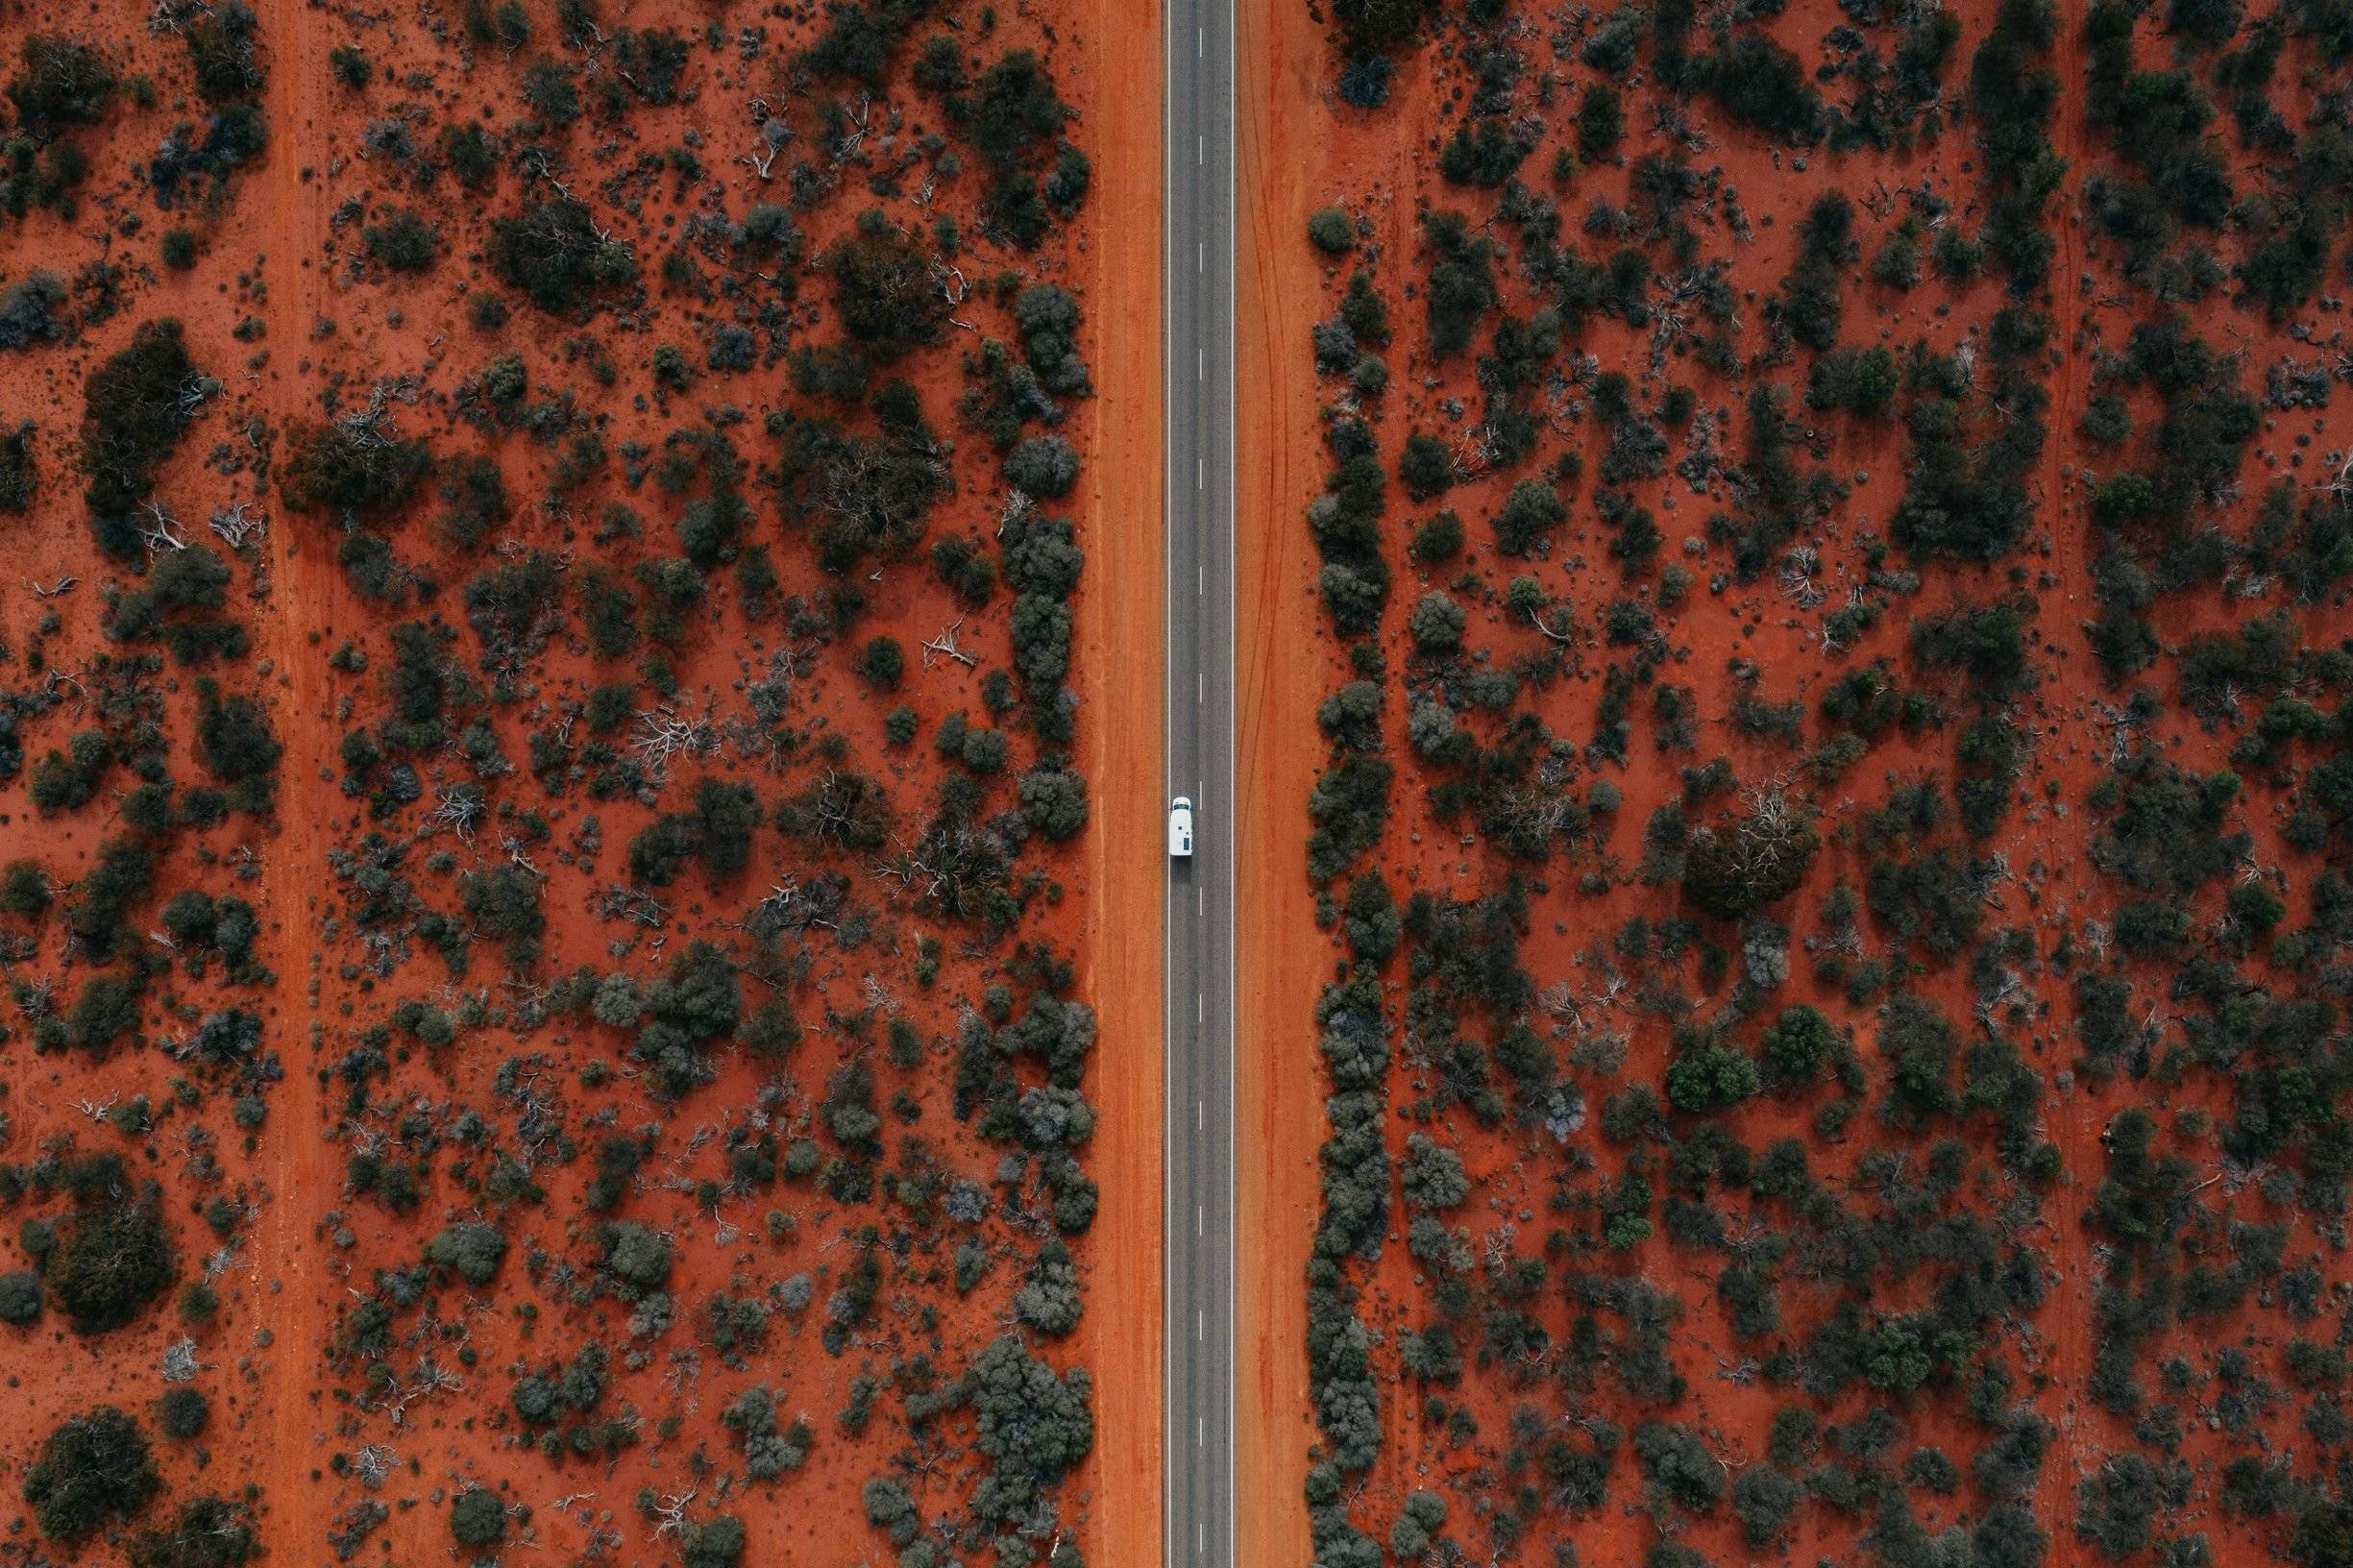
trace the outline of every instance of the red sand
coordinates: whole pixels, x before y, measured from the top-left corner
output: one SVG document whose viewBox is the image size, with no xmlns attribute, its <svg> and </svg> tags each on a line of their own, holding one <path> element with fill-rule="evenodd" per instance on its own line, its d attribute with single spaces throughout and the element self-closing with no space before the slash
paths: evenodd
<svg viewBox="0 0 2353 1568">
<path fill-rule="evenodd" d="M 789 1069 L 733 1053 L 674 1115 L 659 1111 L 626 1066 L 594 1092 L 573 1069 L 616 1060 L 615 1037 L 599 1027 L 470 1028 L 453 1050 L 403 1052 L 375 1103 L 488 1104 L 493 1071 L 510 1051 L 546 1051 L 584 1142 L 590 1116 L 669 1123 L 629 1216 L 673 1235 L 677 1320 L 641 1367 L 606 1303 L 573 1311 L 524 1278 L 526 1245 L 577 1266 L 585 1161 L 543 1169 L 546 1207 L 506 1212 L 515 1247 L 493 1286 L 447 1292 L 475 1355 L 458 1394 L 421 1400 L 396 1418 L 350 1401 L 356 1371 L 327 1350 L 374 1269 L 410 1265 L 433 1230 L 482 1210 L 436 1168 L 422 1204 L 404 1217 L 346 1193 L 339 1100 L 315 1075 L 402 998 L 513 995 L 488 944 L 462 982 L 427 952 L 382 982 L 355 963 L 345 888 L 328 852 L 373 826 L 337 784 L 336 741 L 382 715 L 385 630 L 403 612 L 355 600 L 333 559 L 335 523 L 267 501 L 265 541 L 235 560 L 231 608 L 255 630 L 251 660 L 228 667 L 224 684 L 259 695 L 285 747 L 273 826 L 239 820 L 201 837 L 222 857 L 249 845 L 259 874 L 243 883 L 217 870 L 201 882 L 259 906 L 276 990 L 239 993 L 266 1021 L 285 1071 L 250 1153 L 220 1138 L 228 1191 L 254 1201 L 214 1325 L 198 1333 L 214 1414 L 199 1472 L 185 1447 L 158 1446 L 173 1497 L 258 1486 L 259 1527 L 274 1559 L 314 1562 L 341 1509 L 366 1494 L 328 1462 L 363 1442 L 389 1439 L 404 1463 L 377 1498 L 395 1510 L 359 1560 L 434 1561 L 450 1552 L 450 1489 L 477 1479 L 529 1506 L 531 1538 L 508 1556 L 584 1552 L 594 1530 L 617 1526 L 638 1557 L 663 1555 L 632 1503 L 641 1487 L 688 1491 L 697 1446 L 741 1469 L 715 1414 L 742 1385 L 775 1387 L 785 1416 L 805 1412 L 820 1433 L 805 1470 L 699 1502 L 741 1512 L 751 1534 L 748 1562 L 881 1554 L 858 1488 L 907 1445 L 888 1398 L 863 1437 L 836 1430 L 855 1378 L 890 1374 L 895 1357 L 931 1349 L 891 1315 L 847 1356 L 826 1356 L 813 1325 L 777 1318 L 766 1349 L 674 1379 L 664 1357 L 707 1351 L 699 1318 L 713 1291 L 836 1268 L 859 1210 L 785 1183 L 713 1213 L 693 1201 L 693 1181 L 726 1176 L 706 1133 L 740 1126 L 765 1090 L 783 1132 L 851 1056 L 873 1053 L 826 1026 L 821 998 L 855 1012 L 865 965 L 898 989 L 928 1047 L 906 1072 L 878 1066 L 878 1102 L 898 1091 L 921 1109 L 920 1136 L 954 1169 L 986 1172 L 998 1158 L 947 1113 L 946 1042 L 957 1020 L 948 1003 L 1000 972 L 1010 943 L 975 958 L 945 937 L 938 990 L 917 995 L 905 978 L 915 937 L 935 931 L 871 879 L 868 857 L 833 857 L 886 912 L 895 952 L 824 954 L 794 1006 L 809 1031 Z M 243 453 L 248 419 L 279 433 L 378 377 L 416 374 L 422 389 L 395 422 L 446 455 L 486 452 L 502 467 L 514 510 L 502 540 L 603 552 L 625 567 L 671 531 L 669 511 L 650 505 L 649 545 L 598 546 L 536 506 L 555 453 L 512 433 L 483 437 L 452 412 L 459 383 L 496 354 L 528 366 L 535 392 L 575 390 L 609 440 L 655 440 L 721 400 L 751 410 L 739 443 L 748 461 L 768 457 L 765 408 L 796 401 L 780 365 L 670 399 L 654 391 L 646 361 L 657 340 L 696 347 L 714 315 L 658 277 L 668 216 L 782 196 L 734 158 L 748 131 L 747 99 L 783 101 L 788 54 L 809 39 L 801 19 L 770 18 L 767 46 L 748 60 L 696 44 L 687 72 L 697 99 L 635 107 L 625 134 L 649 156 L 703 139 L 701 182 L 652 184 L 634 218 L 594 186 L 610 170 L 589 155 L 611 133 L 587 121 L 570 133 L 592 199 L 645 269 L 650 331 L 606 313 L 582 326 L 516 304 L 504 328 L 466 322 L 466 294 L 489 282 L 479 253 L 488 221 L 523 193 L 511 169 L 488 199 L 463 195 L 448 178 L 424 198 L 355 154 L 360 128 L 398 106 L 506 125 L 519 62 L 460 52 L 407 15 L 364 20 L 293 0 L 260 0 L 270 147 L 216 209 L 158 215 L 129 171 L 164 114 L 121 106 L 81 135 L 95 173 L 72 223 L 37 213 L 0 234 L 1 285 L 35 264 L 69 273 L 92 239 L 114 246 L 128 272 L 123 309 L 74 343 L 12 359 L 2 412 L 40 420 L 40 517 L 14 536 L 25 576 L 85 580 L 55 604 L 58 668 L 101 646 L 97 560 L 83 517 L 71 446 L 82 375 L 152 316 L 186 322 L 191 354 L 225 385 L 173 457 L 162 489 L 184 518 L 253 486 L 205 464 L 216 443 Z M 1023 867 L 1057 884 L 1036 899 L 1020 932 L 1073 953 L 1101 1027 L 1088 1090 L 1099 1113 L 1084 1159 L 1102 1197 L 1091 1234 L 1076 1243 L 1087 1314 L 1073 1338 L 1037 1346 L 1054 1365 L 1093 1368 L 1095 1444 L 1061 1488 L 1071 1535 L 1093 1561 L 1157 1557 L 1160 1507 L 1160 58 L 1116 0 L 1027 8 L 974 50 L 1036 46 L 1078 112 L 1069 132 L 1094 161 L 1079 219 L 1035 253 L 968 251 L 967 267 L 1017 267 L 1079 294 L 1082 348 L 1097 390 L 1066 429 L 1088 465 L 1066 510 L 1089 558 L 1076 601 L 1080 766 L 1090 776 L 1092 823 L 1080 843 L 1034 846 Z M 730 885 L 690 873 L 669 894 L 668 929 L 635 930 L 587 917 L 592 883 L 542 847 L 551 921 L 537 980 L 579 963 L 643 973 L 706 928 L 721 938 L 761 884 L 750 879 L 834 869 L 762 827 L 753 870 Z M 167 1300 L 133 1326 L 86 1343 L 54 1315 L 32 1331 L 0 1330 L 0 1366 L 23 1405 L 12 1462 L 61 1415 L 104 1396 L 144 1413 L 162 1346 L 182 1332 Z M 627 1401 L 645 1419 L 640 1442 L 615 1460 L 551 1464 L 527 1448 L 506 1401 L 513 1368 L 571 1353 L 586 1336 L 617 1350 L 606 1414 Z M 136 1149 L 83 1117 L 77 1100 L 144 1090 L 160 1102 L 176 1067 L 160 1051 L 37 1060 L 10 1039 L 8 1159 L 24 1162 L 51 1135 Z M 800 677 L 792 723 L 851 742 L 852 761 L 883 779 L 905 825 L 943 769 L 926 747 L 885 751 L 881 700 L 850 674 L 846 647 Z M 957 613 L 919 560 L 894 567 L 858 629 L 909 649 L 907 699 L 926 731 L 945 711 L 978 708 L 978 672 L 917 672 L 914 647 Z M 927 413 L 955 444 L 958 491 L 930 520 L 986 543 L 1003 502 L 997 463 L 957 419 L 959 331 L 900 367 L 926 394 Z M 674 657 L 687 701 L 722 705 L 786 638 L 739 618 L 723 578 Z M 440 254 L 415 280 L 355 267 L 356 236 L 337 204 L 424 208 L 442 232 Z M 938 1360 L 949 1374 L 999 1331 L 1008 1268 L 963 1301 L 911 1268 L 892 1281 L 893 1307 L 939 1298 Z M 18 783 L 3 858 L 31 852 L 61 882 L 111 827 L 106 807 L 38 821 Z M 604 882 L 619 848 L 651 815 L 627 799 L 509 797 L 544 808 L 557 845 L 602 818 Z M 395 534 L 403 558 L 433 568 L 445 591 L 430 610 L 462 624 L 453 587 L 491 560 L 436 545 L 429 491 Z M 536 672 L 534 700 L 577 701 L 589 685 L 625 673 L 559 638 Z M 179 41 L 117 20 L 102 41 L 155 77 L 167 102 L 188 71 Z M 821 580 L 807 546 L 761 491 L 750 537 L 770 544 L 786 593 Z M 214 1241 L 165 1169 L 182 1157 L 156 1139 L 185 1279 Z M 872 200 L 850 186 L 805 218 L 813 255 Z M 198 232 L 200 261 L 190 274 L 154 268 L 155 235 L 171 221 Z M 963 627 L 989 665 L 1008 664 L 1004 595 Z M 916 1477 L 927 1514 L 960 1504 L 969 1463 Z M 363 90 L 332 84 L 325 58 L 357 42 L 377 66 Z M 834 336 L 824 278 L 806 269 L 792 309 Z M 491 711 L 506 755 L 521 757 L 530 703 Z M 806 774 L 714 764 L 768 798 Z M 11 580 L 7 642 L 21 653 L 31 598 Z M 582 516 L 622 492 L 609 470 L 574 501 Z M 127 249 L 106 228 L 109 213 L 136 211 L 147 225 Z M 174 731 L 184 730 L 189 675 L 167 667 Z M 176 845 L 154 902 L 196 877 Z M 69 733 L 65 717 L 27 727 L 35 757 Z M 908 146 L 937 103 L 905 88 Z M 330 667 L 346 638 L 372 656 L 365 674 Z M 780 1241 L 763 1238 L 762 1209 L 798 1222 Z M 594 355 L 616 360 L 611 390 L 588 373 Z M 494 840 L 466 847 L 468 870 L 501 853 Z M 417 845 L 414 859 L 461 847 L 446 836 Z M 1010 336 L 1010 314 L 993 305 L 986 330 Z M 417 876 L 427 898 L 448 900 L 439 875 Z"/>
<path fill-rule="evenodd" d="M 1164 394 L 1161 316 L 1162 82 L 1159 9 L 1147 23 L 1126 0 L 1086 0 L 1086 21 L 1069 41 L 1085 66 L 1082 128 L 1095 158 L 1096 195 L 1080 270 L 1097 395 L 1089 406 L 1091 504 L 1083 540 L 1090 558 L 1077 610 L 1092 820 L 1087 842 L 1089 920 L 1082 934 L 1089 993 L 1102 1025 L 1088 1092 L 1101 1117 L 1090 1160 L 1104 1197 L 1089 1249 L 1092 1263 L 1080 1360 L 1095 1369 L 1097 1439 L 1089 1465 L 1095 1502 L 1089 1559 L 1109 1565 L 1160 1562 L 1163 1531 L 1163 1238 L 1164 863 L 1160 851 L 1164 731 Z"/>
<path fill-rule="evenodd" d="M 1237 1535 L 1263 1564 L 1304 1564 L 1311 1556 L 1303 1484 L 1312 1430 L 1305 1363 L 1304 1268 L 1318 1205 L 1315 1150 L 1324 1131 L 1317 1097 L 1301 1090 L 1318 1079 L 1311 1008 L 1329 964 L 1319 943 L 1302 939 L 1312 928 L 1313 903 L 1305 873 L 1305 801 L 1317 766 L 1313 711 L 1331 678 L 1332 661 L 1319 635 L 1311 654 L 1300 628 L 1316 623 L 1313 550 L 1301 515 L 1317 453 L 1312 376 L 1301 351 L 1319 288 L 1315 266 L 1296 234 L 1339 165 L 1335 138 L 1316 134 L 1311 107 L 1327 68 L 1323 41 L 1302 4 L 1277 3 L 1238 7 L 1236 390 L 1238 865 L 1237 908 Z"/>
</svg>

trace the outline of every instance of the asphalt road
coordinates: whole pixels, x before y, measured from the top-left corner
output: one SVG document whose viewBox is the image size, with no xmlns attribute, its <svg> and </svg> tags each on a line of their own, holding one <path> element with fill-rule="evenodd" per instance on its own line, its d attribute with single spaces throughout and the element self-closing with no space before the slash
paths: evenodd
<svg viewBox="0 0 2353 1568">
<path fill-rule="evenodd" d="M 1169 862 L 1166 910 L 1165 1367 L 1167 1556 L 1172 1568 L 1235 1562 L 1233 1461 L 1234 1373 L 1234 663 L 1233 347 L 1234 72 L 1232 0 L 1167 0 L 1165 228 L 1166 501 L 1166 691 L 1168 794 L 1195 801 L 1195 854 Z"/>
</svg>

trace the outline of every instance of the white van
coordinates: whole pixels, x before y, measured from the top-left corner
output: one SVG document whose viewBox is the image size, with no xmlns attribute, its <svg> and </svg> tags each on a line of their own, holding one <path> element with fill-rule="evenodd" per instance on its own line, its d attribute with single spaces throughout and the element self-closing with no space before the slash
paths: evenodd
<svg viewBox="0 0 2353 1568">
<path fill-rule="evenodd" d="M 1168 853 L 1173 857 L 1189 858 L 1193 851 L 1193 826 L 1192 804 L 1189 797 L 1179 796 L 1173 799 L 1169 810 L 1168 824 Z"/>
</svg>

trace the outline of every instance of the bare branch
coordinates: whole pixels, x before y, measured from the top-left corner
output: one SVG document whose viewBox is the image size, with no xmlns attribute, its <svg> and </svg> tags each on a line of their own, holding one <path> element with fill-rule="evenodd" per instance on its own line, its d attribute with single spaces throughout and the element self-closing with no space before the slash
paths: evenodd
<svg viewBox="0 0 2353 1568">
<path fill-rule="evenodd" d="M 209 528 L 233 550 L 240 548 L 250 538 L 257 538 L 266 533 L 266 520 L 260 515 L 248 515 L 247 502 L 239 502 L 228 507 L 216 509 L 208 520 Z"/>
<path fill-rule="evenodd" d="M 933 665 L 935 655 L 960 662 L 968 668 L 977 666 L 975 656 L 958 646 L 958 633 L 965 618 L 961 616 L 946 628 L 922 644 L 922 667 L 928 669 Z"/>
</svg>

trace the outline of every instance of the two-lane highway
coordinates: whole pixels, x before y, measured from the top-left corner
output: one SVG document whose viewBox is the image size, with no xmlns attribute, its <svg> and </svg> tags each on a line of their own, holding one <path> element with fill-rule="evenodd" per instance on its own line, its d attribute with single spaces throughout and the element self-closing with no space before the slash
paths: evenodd
<svg viewBox="0 0 2353 1568">
<path fill-rule="evenodd" d="M 1234 65 L 1232 0 L 1166 0 L 1165 255 L 1167 794 L 1195 801 L 1196 850 L 1189 860 L 1171 858 L 1166 908 L 1165 1373 L 1167 1555 L 1170 1568 L 1219 1568 L 1234 1563 L 1234 1053 L 1233 1021 L 1234 755 L 1233 276 Z"/>
</svg>

